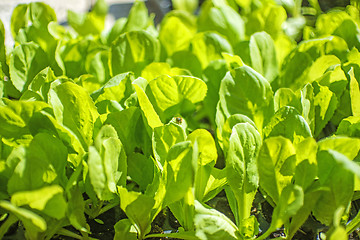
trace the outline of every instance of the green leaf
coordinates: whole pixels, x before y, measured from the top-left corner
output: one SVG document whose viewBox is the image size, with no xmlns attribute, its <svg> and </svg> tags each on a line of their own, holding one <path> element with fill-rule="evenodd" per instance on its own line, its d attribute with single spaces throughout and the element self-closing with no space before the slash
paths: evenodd
<svg viewBox="0 0 360 240">
<path fill-rule="evenodd" d="M 330 13 L 320 15 L 316 23 L 316 29 L 319 33 L 319 35 L 325 35 L 325 34 L 338 36 L 344 39 L 348 46 L 350 50 L 354 47 L 359 49 L 360 45 L 359 36 L 359 31 L 357 25 L 351 17 L 345 11 L 341 11 L 337 12 L 328 12 Z M 331 22 L 331 26 L 329 26 L 328 22 Z"/>
<path fill-rule="evenodd" d="M 232 130 L 235 125 L 239 123 L 248 123 L 254 127 L 256 129 L 255 123 L 249 118 L 247 116 L 240 114 L 234 114 L 227 118 L 224 124 L 219 126 L 217 130 L 219 134 L 217 134 L 218 141 L 224 152 L 225 156 L 228 152 L 229 146 L 229 140 L 232 133 Z"/>
<path fill-rule="evenodd" d="M 106 48 L 106 50 L 98 47 L 98 49 L 92 51 L 86 56 L 85 67 L 86 72 L 94 76 L 99 83 L 103 83 L 107 81 L 110 77 L 110 71 L 108 63 L 109 59 L 109 53 Z"/>
<path fill-rule="evenodd" d="M 226 170 L 222 169 L 221 170 L 214 167 L 212 167 L 211 170 L 210 175 L 207 180 L 206 185 L 204 192 L 202 192 L 202 199 L 198 197 L 199 201 L 206 202 L 214 198 L 217 194 L 221 192 L 227 183 L 226 174 Z M 207 166 L 208 169 L 211 166 Z"/>
<path fill-rule="evenodd" d="M 124 32 L 123 31 L 124 27 L 127 22 L 128 19 L 126 18 L 120 18 L 116 20 L 111 29 L 107 37 L 107 44 L 110 45 L 111 45 L 112 42 L 117 39 L 120 34 Z"/>
<path fill-rule="evenodd" d="M 358 117 L 350 116 L 350 117 L 343 119 L 339 125 L 337 130 L 336 135 L 345 135 L 351 137 L 356 137 L 360 138 L 360 117 Z"/>
<path fill-rule="evenodd" d="M 163 206 L 165 206 L 182 199 L 192 186 L 193 186 L 195 174 L 195 170 L 197 163 L 198 150 L 195 145 L 193 147 L 190 141 L 186 141 L 175 144 L 171 147 L 168 153 L 165 164 L 164 169 L 165 174 L 164 175 L 166 186 L 166 193 L 164 201 Z"/>
<path fill-rule="evenodd" d="M 158 60 L 159 56 L 159 44 L 158 40 L 145 31 L 130 31 L 132 32 L 127 32 L 119 36 L 116 41 L 113 42 L 111 46 L 110 63 L 110 67 L 111 75 L 114 76 L 118 74 L 130 71 L 134 72 L 136 76 L 140 75 L 142 70 L 150 63 Z"/>
<path fill-rule="evenodd" d="M 89 233 L 87 226 L 85 215 L 85 202 L 83 198 L 82 193 L 78 185 L 78 179 L 81 173 L 82 169 L 82 165 L 79 165 L 68 181 L 66 188 L 67 200 L 68 198 L 67 207 L 68 205 L 67 212 L 67 216 L 72 226 L 78 230 L 87 233 Z"/>
<path fill-rule="evenodd" d="M 241 235 L 245 237 L 245 239 L 250 239 L 259 234 L 259 224 L 256 217 L 253 215 L 251 215 L 251 216 L 243 221 L 241 227 L 240 225 L 240 229 Z"/>
<path fill-rule="evenodd" d="M 304 195 L 303 190 L 300 186 L 294 185 L 290 185 L 286 186 L 282 191 L 280 196 L 280 200 L 276 207 L 275 207 L 272 218 L 270 229 L 275 229 L 280 227 L 285 223 L 300 210 L 304 203 Z"/>
<path fill-rule="evenodd" d="M 301 226 L 305 223 L 318 200 L 322 192 L 326 191 L 325 189 L 317 186 L 318 187 L 311 187 L 309 191 L 305 191 L 303 205 L 292 218 L 290 223 L 288 223 L 288 227 L 287 225 L 288 231 L 287 236 L 291 239 L 293 236 Z M 315 183 L 313 186 L 316 185 Z"/>
<path fill-rule="evenodd" d="M 312 81 L 316 79 L 308 79 L 309 73 L 312 77 L 312 71 L 318 71 L 321 69 L 322 61 L 320 61 L 315 65 L 320 65 L 318 68 L 314 67 L 314 70 L 311 69 L 314 61 L 318 58 L 325 54 L 333 54 L 337 56 L 335 49 L 333 49 L 333 45 L 341 45 L 335 41 L 339 40 L 335 37 L 327 37 L 325 38 L 313 39 L 301 42 L 288 56 L 284 62 L 281 71 L 280 77 L 277 81 L 276 87 L 290 87 L 293 91 L 303 87 L 310 80 Z"/>
<path fill-rule="evenodd" d="M 270 35 L 265 32 L 260 32 L 252 35 L 250 39 L 249 47 L 250 51 L 251 65 L 253 68 L 255 70 L 263 76 L 271 83 L 279 74 L 275 45 Z"/>
<path fill-rule="evenodd" d="M 225 215 L 214 209 L 212 209 L 203 205 L 199 202 L 195 200 L 195 217 L 194 221 L 196 229 L 196 236 L 200 239 L 206 239 L 210 240 L 221 239 L 239 239 L 238 229 L 232 221 L 225 216 Z"/>
<path fill-rule="evenodd" d="M 36 75 L 48 65 L 47 57 L 44 51 L 36 44 L 32 42 L 28 43 L 25 43 L 18 46 L 14 49 L 10 57 L 10 77 L 11 83 L 15 90 L 7 93 L 14 97 L 19 97 L 21 93 L 23 93 Z"/>
<path fill-rule="evenodd" d="M 204 129 L 197 129 L 187 136 L 187 141 L 191 141 L 194 145 L 197 141 L 199 154 L 198 161 L 199 166 L 203 166 L 213 162 L 214 164 L 216 161 L 218 156 L 217 155 L 217 151 L 216 147 L 215 142 L 210 132 Z"/>
<path fill-rule="evenodd" d="M 312 63 L 312 60 L 308 53 L 300 52 L 296 52 L 292 55 L 288 55 L 290 56 L 284 61 L 279 79 L 275 82 L 273 82 L 273 87 L 277 88 L 282 87 L 288 87 L 292 89 L 292 90 L 296 90 L 303 87 L 306 83 L 305 79 Z M 276 82 L 279 82 L 276 86 Z"/>
<path fill-rule="evenodd" d="M 276 112 L 283 107 L 288 106 L 290 106 L 294 108 L 300 113 L 304 112 L 303 111 L 303 108 L 301 103 L 301 99 L 298 98 L 298 97 L 291 89 L 287 88 L 280 88 L 275 92 L 274 97 L 274 108 L 275 112 Z"/>
<path fill-rule="evenodd" d="M 172 123 L 170 123 L 163 126 L 157 127 L 154 129 L 152 137 L 153 149 L 154 155 L 156 160 L 163 165 L 164 165 L 166 159 L 170 148 L 177 143 L 181 142 L 186 140 L 185 139 L 186 135 L 183 129 L 179 125 Z"/>
<path fill-rule="evenodd" d="M 219 99 L 219 92 L 221 80 L 222 80 L 228 70 L 226 63 L 223 59 L 219 59 L 211 62 L 204 71 L 203 74 L 203 78 L 207 85 L 208 89 L 206 96 L 204 100 L 204 109 L 207 113 L 210 119 L 210 121 L 213 126 L 215 125 L 216 113 L 216 107 L 218 103 Z M 226 54 L 222 55 L 226 56 Z"/>
<path fill-rule="evenodd" d="M 199 155 L 197 159 L 197 170 L 195 176 L 195 180 L 194 184 L 195 190 L 195 194 L 194 192 L 195 199 L 202 200 L 205 196 L 207 194 L 206 191 L 218 191 L 222 186 L 221 180 L 216 182 L 215 177 L 210 175 L 215 172 L 214 167 L 218 157 L 216 145 L 211 133 L 206 130 L 202 129 L 197 129 L 187 136 L 187 140 L 192 142 L 193 146 L 197 145 Z M 212 189 L 207 189 L 209 187 Z"/>
<path fill-rule="evenodd" d="M 332 117 L 333 116 L 338 104 L 338 102 L 337 98 L 334 93 L 330 91 L 328 87 L 319 85 L 317 82 L 313 82 L 314 91 L 314 95 L 315 117 L 315 126 L 314 137 L 318 137 L 321 132 Z"/>
<path fill-rule="evenodd" d="M 48 31 L 51 36 L 55 39 L 57 40 L 61 39 L 65 40 L 69 40 L 72 38 L 73 34 L 66 28 L 58 23 L 54 21 L 53 21 L 48 24 Z"/>
<path fill-rule="evenodd" d="M 266 31 L 269 34 L 275 39 L 279 35 L 283 32 L 282 26 L 286 19 L 287 18 L 285 9 L 283 7 L 273 4 L 264 4 L 264 6 L 250 13 L 248 21 L 246 25 L 246 34 L 249 36 L 256 32 Z"/>
<path fill-rule="evenodd" d="M 142 88 L 136 84 L 134 84 L 134 85 L 137 95 L 140 107 L 144 115 L 145 119 L 147 123 L 152 129 L 162 126 L 163 124 L 158 114 L 155 110 L 154 107 L 147 96 Z"/>
<path fill-rule="evenodd" d="M 89 174 L 89 178 L 95 192 L 100 200 L 109 200 L 113 199 L 117 189 L 115 188 L 119 185 L 125 185 L 126 182 L 127 170 L 126 156 L 121 143 L 114 128 L 109 125 L 104 125 L 100 130 L 94 142 L 94 146 L 89 146 L 89 156 L 88 160 Z"/>
<path fill-rule="evenodd" d="M 176 76 L 177 75 L 188 75 L 190 74 L 188 70 L 184 69 L 176 68 L 171 68 L 171 67 L 168 63 L 158 62 L 153 62 L 145 67 L 141 74 L 141 77 L 145 78 L 146 80 L 150 81 L 162 75 Z"/>
<path fill-rule="evenodd" d="M 192 13 L 198 8 L 199 2 L 198 0 L 172 0 L 172 2 L 174 9 L 187 11 L 191 13 Z"/>
<path fill-rule="evenodd" d="M 341 100 L 342 95 L 344 95 L 344 91 L 347 90 L 348 82 L 349 82 L 340 64 L 336 65 L 329 68 L 334 70 L 329 70 L 323 74 L 319 80 L 318 78 L 318 80 L 321 85 L 329 87 L 330 90 L 335 93 L 337 97 Z"/>
<path fill-rule="evenodd" d="M 197 240 L 199 239 L 196 235 L 195 231 L 182 231 L 180 232 L 168 233 L 154 234 L 150 234 L 146 236 L 148 238 L 153 237 L 157 238 L 155 237 L 163 238 L 161 237 L 177 238 L 187 240 Z"/>
<path fill-rule="evenodd" d="M 222 54 L 224 59 L 226 62 L 227 69 L 232 70 L 239 67 L 244 66 L 244 62 L 243 61 L 240 57 L 241 56 L 235 55 L 228 53 L 223 52 Z"/>
<path fill-rule="evenodd" d="M 25 28 L 29 26 L 33 26 L 37 28 L 47 28 L 47 26 L 50 22 L 55 21 L 56 23 L 56 16 L 55 12 L 51 7 L 44 3 L 40 2 L 34 2 L 27 4 L 19 4 L 13 11 L 11 18 L 11 30 L 14 40 L 20 29 Z"/>
<path fill-rule="evenodd" d="M 302 109 L 302 115 L 308 124 L 311 129 L 312 134 L 314 134 L 315 128 L 315 113 L 314 94 L 314 89 L 312 85 L 310 84 L 306 84 L 300 91 L 300 97 Z"/>
<path fill-rule="evenodd" d="M 159 40 L 166 50 L 168 56 L 174 55 L 173 53 L 184 50 L 188 50 L 191 40 L 194 36 L 196 32 L 196 27 L 194 17 L 191 15 L 181 11 L 172 11 L 167 14 L 161 22 L 159 36 Z"/>
<path fill-rule="evenodd" d="M 73 166 L 77 166 L 82 162 L 85 151 L 81 143 L 75 134 L 69 129 L 58 122 L 56 120 L 53 116 L 48 113 L 44 111 L 42 111 L 34 114 L 31 118 L 29 122 L 29 129 L 33 137 L 39 133 L 47 133 L 51 135 L 55 136 L 60 140 L 61 140 L 64 145 L 67 149 L 68 153 L 68 160 Z"/>
<path fill-rule="evenodd" d="M 289 139 L 282 137 L 271 137 L 264 141 L 259 153 L 257 160 L 257 164 L 259 173 L 260 181 L 260 186 L 272 199 L 276 204 L 279 203 L 281 193 L 285 187 L 291 184 L 291 180 L 295 172 L 296 163 L 296 159 L 295 155 L 296 151 L 293 145 Z"/>
<path fill-rule="evenodd" d="M 317 175 L 317 170 L 318 170 L 316 157 L 318 149 L 318 146 L 314 138 L 307 138 L 301 142 L 296 145 L 296 166 L 294 178 L 296 184 L 302 187 L 305 192 L 309 188 L 314 181 Z"/>
<path fill-rule="evenodd" d="M 0 19 L 0 63 L 2 68 L 1 68 L 3 73 L 7 76 L 9 76 L 9 67 L 7 64 L 6 57 L 5 40 L 5 31 L 4 26 L 2 21 Z"/>
<path fill-rule="evenodd" d="M 270 85 L 268 81 L 258 73 L 248 66 L 244 66 L 235 69 L 227 73 L 225 77 L 222 80 L 219 93 L 220 97 L 219 103 L 224 112 L 226 118 L 234 114 L 243 114 L 253 120 L 260 132 L 263 127 L 270 119 L 273 114 L 273 93 Z"/>
<path fill-rule="evenodd" d="M 360 92 L 359 81 L 356 77 L 355 72 L 354 74 L 354 69 L 352 69 L 349 71 L 350 79 L 350 92 L 351 104 L 351 108 L 353 116 L 358 117 L 360 117 L 360 110 L 359 106 L 360 100 Z"/>
<path fill-rule="evenodd" d="M 259 183 L 259 178 L 256 160 L 261 144 L 261 137 L 257 130 L 249 123 L 238 123 L 233 127 L 229 142 L 229 148 L 226 159 L 226 174 L 228 182 L 237 200 L 237 206 L 238 210 L 237 219 L 238 226 L 241 226 L 243 221 L 249 218 L 252 205 Z"/>
<path fill-rule="evenodd" d="M 86 66 L 86 61 L 88 57 L 92 51 L 98 51 L 101 49 L 96 42 L 86 38 L 76 38 L 78 39 L 73 39 L 69 41 L 60 42 L 56 50 L 56 60 L 58 65 L 59 65 L 66 76 L 72 78 L 76 78 L 82 75 L 87 73 L 85 68 Z"/>
<path fill-rule="evenodd" d="M 118 190 L 120 198 L 120 206 L 130 220 L 132 224 L 134 224 L 138 232 L 140 240 L 150 231 L 152 218 L 151 211 L 154 205 L 155 205 L 155 201 L 152 197 L 136 192 L 129 191 L 125 188 L 118 186 Z"/>
<path fill-rule="evenodd" d="M 46 222 L 43 218 L 31 211 L 27 209 L 17 207 L 9 202 L 5 201 L 0 201 L 0 208 L 4 209 L 9 212 L 13 214 L 20 220 L 21 220 L 26 230 L 29 239 L 37 239 L 40 237 L 38 234 L 47 230 L 47 226 Z"/>
<path fill-rule="evenodd" d="M 28 90 L 24 92 L 24 93 L 21 97 L 22 100 L 30 99 L 34 99 L 34 94 L 36 94 L 36 100 L 48 102 L 48 93 L 50 88 L 50 84 L 57 79 L 56 78 L 54 74 L 54 73 L 50 67 L 47 67 L 38 73 L 33 79 L 28 87 Z"/>
<path fill-rule="evenodd" d="M 196 193 L 194 195 L 193 189 L 189 188 L 182 199 L 173 203 L 170 204 L 169 207 L 170 210 L 174 216 L 178 221 L 186 232 L 192 231 L 195 229 L 194 222 L 195 212 L 194 199 L 195 201 L 194 196 Z"/>
<path fill-rule="evenodd" d="M 55 58 L 55 54 L 58 42 L 56 38 L 50 32 L 48 27 L 51 23 L 55 24 L 56 18 L 54 10 L 49 6 L 43 3 L 35 2 L 24 5 L 19 6 L 19 11 L 17 11 L 17 8 L 14 10 L 11 22 L 12 31 L 14 39 L 16 43 L 23 44 L 33 42 L 39 45 L 43 51 L 47 54 L 48 60 L 48 66 L 51 66 L 56 73 L 60 75 L 62 72 L 60 67 L 56 62 Z"/>
<path fill-rule="evenodd" d="M 308 137 L 312 137 L 310 128 L 305 120 L 294 107 L 286 106 L 277 111 L 275 115 L 271 119 L 270 121 L 263 130 L 264 137 L 281 136 L 285 137 L 293 141 L 291 142 L 297 143 Z"/>
<path fill-rule="evenodd" d="M 171 66 L 186 69 L 190 71 L 193 76 L 200 77 L 202 76 L 202 66 L 200 61 L 196 55 L 191 51 L 178 51 L 180 52 L 175 52 L 172 56 L 167 59 L 167 61 Z"/>
<path fill-rule="evenodd" d="M 2 99 L 5 95 L 6 93 L 5 92 L 4 81 L 0 81 L 0 98 Z M 1 69 L 0 72 L 0 79 L 3 79 L 3 73 Z M 3 102 L 1 99 L 0 104 L 3 104 Z"/>
<path fill-rule="evenodd" d="M 328 150 L 330 149 L 338 152 L 346 156 L 348 159 L 353 160 L 358 154 L 360 150 L 360 139 L 356 138 L 352 138 L 339 136 L 335 136 L 333 137 L 328 137 L 323 139 L 318 142 L 319 150 Z"/>
<path fill-rule="evenodd" d="M 33 101 L 12 101 L 6 99 L 5 102 L 6 106 L 0 106 L 0 135 L 4 138 L 9 139 L 9 141 L 15 141 L 19 140 L 25 136 L 30 134 L 29 126 L 29 122 L 35 113 L 45 110 L 49 109 L 49 105 L 43 102 Z"/>
<path fill-rule="evenodd" d="M 115 232 L 114 240 L 121 240 L 125 239 L 130 240 L 137 240 L 137 236 L 135 227 L 134 227 L 129 219 L 121 219 L 121 220 L 117 222 L 114 226 Z"/>
<path fill-rule="evenodd" d="M 54 185 L 46 187 L 31 191 L 27 191 L 17 192 L 11 196 L 11 203 L 19 207 L 26 205 L 28 205 L 30 208 L 38 210 L 51 217 L 59 220 L 65 217 L 65 212 L 67 208 L 67 205 L 64 198 L 63 193 L 63 188 L 57 185 Z"/>
<path fill-rule="evenodd" d="M 25 156 L 19 161 L 14 170 L 14 172 L 10 178 L 8 184 L 8 193 L 11 194 L 21 191 L 26 191 L 35 190 L 50 184 L 59 184 L 64 186 L 67 180 L 65 173 L 65 167 L 67 163 L 67 150 L 60 140 L 47 133 L 38 133 L 33 139 L 29 147 L 25 149 Z"/>
<path fill-rule="evenodd" d="M 85 149 L 92 143 L 94 124 L 97 119 L 99 115 L 93 102 L 88 93 L 81 87 L 69 81 L 56 85 L 53 85 L 49 93 L 49 102 L 53 109 L 56 120 L 70 129 L 75 134 L 82 144 Z"/>
<path fill-rule="evenodd" d="M 222 52 L 229 53 L 233 53 L 232 47 L 228 41 L 223 37 L 217 33 L 213 32 L 202 32 L 195 35 L 191 41 L 191 50 L 200 62 L 203 69 L 205 69 L 211 62 L 218 59 L 222 59 Z"/>
<path fill-rule="evenodd" d="M 264 234 L 259 237 L 259 239 L 264 239 L 269 236 L 272 232 L 278 230 L 276 229 L 280 228 L 284 223 L 286 228 L 289 223 L 291 219 L 294 215 L 298 214 L 300 210 L 304 205 L 304 193 L 301 187 L 297 185 L 290 184 L 284 188 L 282 192 L 280 197 L 280 201 L 274 209 L 270 227 L 267 230 Z"/>
<path fill-rule="evenodd" d="M 316 31 L 317 29 L 319 35 L 330 35 L 334 32 L 337 27 L 341 25 L 342 22 L 346 19 L 350 19 L 350 17 L 346 12 L 342 11 L 333 11 L 319 16 L 316 22 Z M 333 23 L 330 26 L 329 22 Z"/>
<path fill-rule="evenodd" d="M 156 167 L 154 160 L 150 157 L 146 157 L 146 156 L 140 153 L 133 153 L 129 155 L 128 154 L 127 169 L 127 173 L 129 177 L 139 185 L 140 191 L 145 191 L 148 185 L 152 183 L 153 181 L 154 176 L 154 172 Z"/>
<path fill-rule="evenodd" d="M 328 236 L 327 234 L 327 239 L 332 240 L 346 240 L 348 239 L 348 235 L 344 227 L 342 226 L 338 226 L 338 228 L 337 226 L 333 232 L 330 232 L 332 233 Z"/>
<path fill-rule="evenodd" d="M 333 55 L 323 55 L 316 59 L 314 63 L 312 65 L 310 69 L 308 74 L 308 78 L 309 82 L 311 82 L 318 79 L 319 78 L 323 77 L 323 75 L 327 73 L 327 69 L 328 70 L 335 66 L 340 64 L 341 63 L 340 59 Z"/>
<path fill-rule="evenodd" d="M 129 72 L 127 73 L 119 74 L 115 76 L 112 78 L 107 82 L 99 89 L 91 94 L 91 96 L 94 100 L 96 103 L 96 105 L 100 105 L 102 101 L 110 100 L 118 102 L 124 109 L 126 100 L 136 91 L 132 85 L 132 81 L 134 81 L 134 77 L 133 73 Z"/>
<path fill-rule="evenodd" d="M 245 38 L 245 27 L 244 22 L 240 15 L 232 8 L 224 3 L 215 2 L 207 1 L 202 6 L 200 10 L 198 21 L 198 25 L 199 31 L 215 31 L 227 37 L 228 40 L 233 46 Z"/>
<path fill-rule="evenodd" d="M 193 111 L 195 107 L 194 104 L 202 101 L 205 97 L 207 90 L 206 84 L 200 79 L 194 77 L 186 76 L 176 76 L 172 77 L 164 75 L 166 76 L 161 76 L 149 82 L 149 83 L 146 89 L 146 94 L 149 98 L 155 109 L 159 114 L 161 119 L 168 120 L 177 114 L 187 113 Z"/>
<path fill-rule="evenodd" d="M 143 121 L 141 115 L 141 110 L 137 107 L 130 107 L 119 112 L 115 112 L 108 114 L 107 118 L 104 124 L 109 124 L 114 127 L 120 140 L 122 142 L 126 152 L 128 156 L 135 151 L 136 147 L 145 149 L 143 145 L 147 143 L 146 137 L 148 138 Z"/>
<path fill-rule="evenodd" d="M 90 12 L 85 14 L 79 13 L 74 12 L 70 10 L 68 12 L 67 18 L 70 26 L 79 34 L 84 36 L 87 35 L 91 34 L 96 35 L 101 33 L 104 27 L 105 23 L 105 18 L 108 10 L 108 6 L 104 0 L 97 0 L 93 8 Z"/>
<path fill-rule="evenodd" d="M 351 161 L 345 156 L 340 153 L 333 150 L 328 150 L 326 151 L 319 151 L 317 156 L 318 160 L 318 175 L 320 183 L 324 186 L 328 187 L 330 191 L 322 193 L 316 205 L 313 210 L 313 214 L 318 220 L 324 224 L 331 225 L 333 220 L 335 210 L 341 207 L 346 208 L 350 203 L 353 195 L 354 187 L 354 172 L 359 176 L 360 170 L 359 166 Z"/>
<path fill-rule="evenodd" d="M 135 1 L 132 6 L 129 12 L 129 14 L 126 22 L 121 32 L 122 33 L 133 31 L 146 30 L 146 29 L 149 25 L 152 20 L 149 16 L 148 10 L 144 1 Z"/>
</svg>

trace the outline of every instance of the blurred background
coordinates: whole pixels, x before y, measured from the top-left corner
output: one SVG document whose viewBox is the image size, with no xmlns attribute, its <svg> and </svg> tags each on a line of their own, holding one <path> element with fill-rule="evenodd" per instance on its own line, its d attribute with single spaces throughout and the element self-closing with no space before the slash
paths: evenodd
<svg viewBox="0 0 360 240">
<path fill-rule="evenodd" d="M 70 10 L 77 12 L 86 12 L 90 10 L 97 0 L 44 0 L 42 1 L 51 6 L 55 10 L 59 23 L 63 25 L 67 25 L 67 11 Z M 106 21 L 105 29 L 108 29 L 112 26 L 116 19 L 127 16 L 132 5 L 135 0 L 105 0 L 109 7 L 109 12 Z M 10 23 L 12 11 L 19 4 L 33 2 L 35 0 L 0 0 L 0 18 L 2 21 L 6 30 L 6 45 L 12 44 L 13 40 L 10 33 Z M 184 0 L 179 0 L 175 1 L 167 0 L 145 0 L 145 1 L 150 13 L 156 13 L 155 24 L 159 23 L 163 16 L 172 9 L 172 2 L 186 1 Z M 342 7 L 349 4 L 351 0 L 318 0 L 320 6 L 323 11 L 326 11 L 334 7 Z M 303 0 L 301 5 L 306 6 L 313 0 Z M 193 1 L 200 5 L 205 0 L 195 0 Z M 275 0 L 281 2 L 288 1 L 290 0 Z"/>
<path fill-rule="evenodd" d="M 41 1 L 49 5 L 55 10 L 59 23 L 63 25 L 67 25 L 67 11 L 70 10 L 77 12 L 86 12 L 90 10 L 94 4 L 95 4 L 96 0 L 45 0 Z M 0 0 L 0 18 L 4 25 L 6 32 L 6 45 L 12 44 L 13 42 L 10 31 L 10 25 L 11 15 L 14 8 L 19 4 L 32 2 L 36 2 L 33 0 Z M 127 17 L 134 0 L 105 0 L 109 7 L 109 11 L 106 22 L 106 28 L 110 28 L 113 24 L 115 20 L 121 17 Z M 156 14 L 155 22 L 159 22 L 166 12 L 172 9 L 171 0 L 148 0 L 145 1 L 149 11 Z"/>
</svg>

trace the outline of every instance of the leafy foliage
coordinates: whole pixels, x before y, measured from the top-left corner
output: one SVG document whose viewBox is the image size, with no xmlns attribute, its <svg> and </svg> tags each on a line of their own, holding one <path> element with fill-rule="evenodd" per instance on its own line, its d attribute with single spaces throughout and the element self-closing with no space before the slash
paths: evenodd
<svg viewBox="0 0 360 240">
<path fill-rule="evenodd" d="M 185 239 L 266 239 L 279 228 L 285 239 L 291 239 L 311 225 L 311 232 L 324 231 L 328 239 L 344 239 L 360 226 L 360 213 L 356 207 L 360 189 L 360 104 L 360 21 L 358 0 L 345 7 L 323 13 L 318 1 L 311 0 L 305 8 L 298 0 L 279 1 L 265 0 L 207 0 L 197 9 L 198 1 L 173 1 L 174 10 L 167 13 L 159 25 L 155 26 L 144 2 L 136 0 L 127 18 L 119 19 L 109 31 L 103 29 L 108 8 L 103 0 L 98 0 L 91 11 L 85 14 L 68 12 L 69 28 L 58 25 L 53 9 L 43 3 L 21 4 L 14 9 L 10 29 L 15 41 L 14 47 L 6 46 L 4 26 L 0 25 L 0 240 L 17 222 L 18 234 L 27 239 L 50 239 L 61 234 L 78 240 L 95 238 L 93 222 L 101 223 L 102 213 L 113 212 L 113 239 L 138 239 L 169 237 Z M 169 210 L 181 227 L 175 227 L 176 232 L 156 233 L 156 222 Z M 211 203 L 222 197 L 226 199 L 227 213 Z M 273 212 L 267 219 L 266 210 Z"/>
</svg>

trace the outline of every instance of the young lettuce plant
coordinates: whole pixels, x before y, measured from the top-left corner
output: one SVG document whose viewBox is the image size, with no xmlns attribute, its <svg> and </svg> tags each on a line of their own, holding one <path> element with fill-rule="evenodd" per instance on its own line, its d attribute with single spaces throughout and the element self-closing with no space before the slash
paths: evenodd
<svg viewBox="0 0 360 240">
<path fill-rule="evenodd" d="M 286 239 L 291 239 L 299 228 L 303 225 L 311 213 L 322 223 L 332 227 L 332 231 L 328 232 L 328 236 L 339 232 L 344 227 L 343 222 L 338 222 L 338 216 L 333 214 L 336 212 L 345 218 L 348 214 L 348 208 L 351 202 L 354 190 L 354 185 L 359 174 L 359 168 L 351 159 L 355 158 L 359 151 L 359 143 L 358 139 L 354 139 L 341 137 L 330 137 L 323 140 L 318 143 L 312 138 L 307 138 L 294 146 L 289 139 L 282 137 L 270 137 L 264 141 L 259 154 L 258 159 L 260 182 L 260 188 L 269 202 L 274 205 L 274 211 L 271 224 L 269 228 L 259 239 L 264 239 L 272 232 L 283 225 Z M 352 227 L 357 224 L 356 218 L 353 223 Z M 340 177 L 343 181 L 337 181 Z M 352 145 L 351 150 L 348 146 Z"/>
<path fill-rule="evenodd" d="M 251 238 L 257 234 L 257 221 L 254 216 L 250 217 L 250 214 L 253 201 L 259 185 L 259 178 L 256 159 L 260 149 L 261 143 L 261 136 L 255 127 L 249 123 L 237 123 L 232 129 L 229 141 L 229 147 L 226 158 L 226 172 L 227 180 L 233 194 L 227 195 L 236 198 L 236 204 L 232 210 L 233 210 L 236 222 L 241 234 L 245 238 Z M 246 226 L 250 224 L 250 225 L 256 226 L 251 230 L 255 230 L 255 232 L 248 232 Z"/>
<path fill-rule="evenodd" d="M 149 185 L 144 193 L 138 192 L 130 191 L 123 187 L 119 186 L 118 189 L 120 200 L 120 206 L 127 215 L 130 220 L 130 222 L 135 228 L 139 239 L 144 239 L 149 232 L 150 231 L 151 223 L 161 210 L 172 203 L 182 199 L 191 187 L 194 179 L 194 161 L 196 164 L 197 158 L 197 149 L 193 147 L 189 141 L 184 141 L 174 144 L 169 150 L 162 171 L 159 168 L 155 173 L 153 182 Z M 115 229 L 130 231 L 132 227 L 127 227 L 124 229 L 119 227 Z M 118 233 L 119 236 L 126 233 Z M 120 223 L 124 225 L 124 221 Z"/>
<path fill-rule="evenodd" d="M 187 140 L 191 141 L 194 146 L 197 145 L 199 152 L 198 160 L 196 165 L 195 180 L 192 187 L 183 199 L 170 205 L 170 209 L 186 232 L 195 230 L 194 222 L 195 212 L 195 200 L 203 203 L 208 201 L 217 195 L 223 188 L 226 183 L 225 172 L 214 167 L 217 159 L 217 151 L 214 140 L 210 133 L 203 129 L 197 129 L 187 136 Z"/>
</svg>

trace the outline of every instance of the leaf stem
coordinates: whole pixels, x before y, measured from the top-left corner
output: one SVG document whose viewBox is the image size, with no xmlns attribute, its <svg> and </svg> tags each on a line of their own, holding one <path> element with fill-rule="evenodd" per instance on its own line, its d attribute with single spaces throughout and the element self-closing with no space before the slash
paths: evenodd
<svg viewBox="0 0 360 240">
<path fill-rule="evenodd" d="M 358 228 L 360 227 L 360 210 L 357 214 L 346 227 L 346 232 L 348 235 Z"/>
<path fill-rule="evenodd" d="M 263 240 L 267 238 L 275 229 L 274 229 L 270 226 L 268 230 L 263 234 L 256 239 L 258 240 Z"/>
<path fill-rule="evenodd" d="M 2 239 L 7 232 L 10 227 L 19 220 L 17 218 L 15 215 L 11 214 L 10 214 L 3 224 L 0 227 L 0 239 Z"/>
<path fill-rule="evenodd" d="M 117 199 L 116 199 L 112 202 L 111 202 L 103 207 L 104 208 L 101 208 L 98 215 L 100 215 L 113 208 L 113 207 L 117 207 L 115 206 L 120 205 L 120 201 L 118 197 Z"/>
<path fill-rule="evenodd" d="M 84 237 L 81 236 L 75 233 L 64 228 L 62 228 L 56 233 L 59 234 L 60 234 L 64 236 L 70 237 L 75 239 L 84 240 Z M 85 239 L 93 240 L 97 240 L 96 238 L 88 237 Z"/>
</svg>

